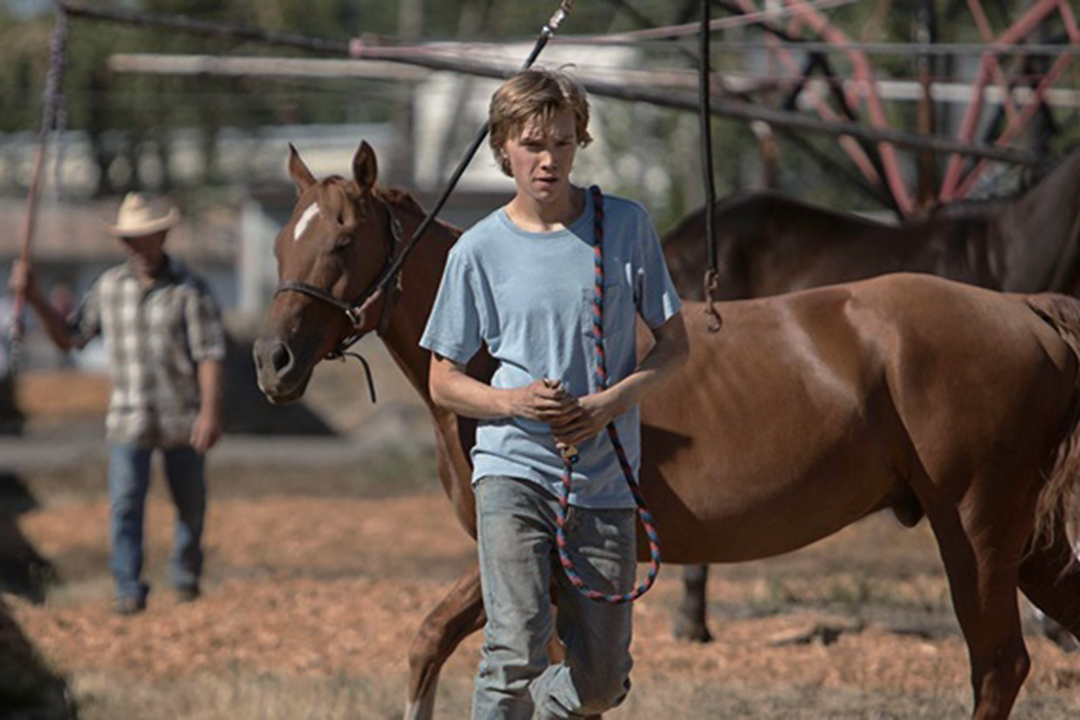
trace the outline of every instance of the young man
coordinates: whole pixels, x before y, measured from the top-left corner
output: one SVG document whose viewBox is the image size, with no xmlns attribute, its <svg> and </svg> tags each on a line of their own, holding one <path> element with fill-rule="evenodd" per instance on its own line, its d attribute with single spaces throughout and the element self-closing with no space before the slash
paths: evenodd
<svg viewBox="0 0 1080 720">
<path fill-rule="evenodd" d="M 197 600 L 203 558 L 201 544 L 206 504 L 204 455 L 221 436 L 221 391 L 225 345 L 219 311 L 204 282 L 169 257 L 163 249 L 168 230 L 180 219 L 175 209 L 158 213 L 138 194 L 129 194 L 120 206 L 117 224 L 110 229 L 123 245 L 129 261 L 102 273 L 69 319 L 60 314 L 39 289 L 29 265 L 15 264 L 10 285 L 15 292 L 23 292 L 49 337 L 60 350 L 81 349 L 96 335 L 103 336 L 110 363 L 112 390 L 106 419 L 109 460 L 111 566 L 117 585 L 116 613 L 129 616 L 144 611 L 150 587 L 141 580 L 143 557 L 143 520 L 154 449 L 162 451 L 166 476 L 177 513 L 169 575 L 179 602 Z"/>
<path fill-rule="evenodd" d="M 633 588 L 636 559 L 635 500 L 604 428 L 614 420 L 636 475 L 640 457 L 638 404 L 681 366 L 688 349 L 678 298 L 668 274 L 651 220 L 639 205 L 621 198 L 603 197 L 603 325 L 608 387 L 598 388 L 592 327 L 594 308 L 594 195 L 569 181 L 577 147 L 589 144 L 589 101 L 578 84 L 565 74 L 533 69 L 516 74 L 495 93 L 490 106 L 491 145 L 502 170 L 516 181 L 515 198 L 464 234 L 452 249 L 436 302 L 421 344 L 432 351 L 430 387 L 434 401 L 461 415 L 480 419 L 473 459 L 483 597 L 488 618 L 473 705 L 473 718 L 572 718 L 598 714 L 618 705 L 629 692 L 631 605 L 598 603 L 580 595 L 554 560 L 564 448 L 577 448 L 578 461 L 573 465 L 567 533 L 578 573 L 594 590 L 622 594 Z M 499 365 L 489 385 L 469 377 L 464 366 L 484 343 Z M 635 322 L 638 314 L 652 330 L 656 343 L 639 364 L 635 355 Z M 567 650 L 564 663 L 549 666 L 545 646 L 555 628 Z M 552 579 L 557 584 L 557 628 L 549 605 Z"/>
</svg>

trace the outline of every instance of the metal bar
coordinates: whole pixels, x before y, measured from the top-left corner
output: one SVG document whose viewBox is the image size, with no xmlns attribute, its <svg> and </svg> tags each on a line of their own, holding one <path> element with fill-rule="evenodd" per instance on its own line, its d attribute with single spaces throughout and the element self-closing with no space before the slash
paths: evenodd
<svg viewBox="0 0 1080 720">
<path fill-rule="evenodd" d="M 890 188 L 884 183 L 885 172 L 878 149 L 868 142 L 846 136 L 838 139 L 838 144 L 874 189 L 879 201 L 900 217 L 904 216 Z M 759 25 L 770 34 L 770 44 L 775 46 L 781 63 L 801 76 L 800 81 L 804 86 L 815 88 L 815 92 L 803 93 L 820 117 L 828 121 L 836 121 L 836 115 L 817 89 L 821 86 L 808 76 L 808 68 L 799 69 L 792 52 L 778 45 L 774 40 L 798 37 L 796 24 L 799 20 L 798 16 L 793 19 L 790 32 L 764 22 Z M 850 86 L 835 83 L 835 74 L 827 57 L 821 53 L 811 53 L 809 57 L 819 59 L 826 75 L 825 85 L 840 106 L 842 116 L 853 122 L 860 122 L 860 117 L 850 101 L 855 95 Z M 735 13 L 753 6 L 749 0 L 739 0 L 739 4 L 731 9 Z M 728 6 L 728 2 L 719 2 L 723 6 Z"/>
<path fill-rule="evenodd" d="M 988 20 L 978 0 L 968 0 L 968 5 L 980 34 L 984 42 L 993 42 L 993 33 Z M 988 65 L 988 71 L 992 74 L 1000 89 L 1007 93 L 1009 84 L 995 55 L 989 55 L 984 57 Z M 1010 122 L 1015 120 L 1017 114 L 1015 106 L 1006 93 L 1005 97 L 1004 110 Z"/>
<path fill-rule="evenodd" d="M 118 54 L 108 57 L 107 66 L 111 72 L 155 74 L 244 76 L 338 78 L 359 78 L 405 82 L 418 82 L 430 78 L 430 73 L 422 69 L 391 62 L 370 60 L 360 61 L 355 60 L 220 56 L 204 55 Z"/>
<path fill-rule="evenodd" d="M 310 51 L 344 55 L 348 54 L 349 42 L 345 40 L 335 40 L 245 26 L 195 20 L 184 16 L 147 13 L 131 10 L 89 7 L 66 0 L 61 0 L 59 7 L 70 16 L 115 22 L 143 27 L 166 29 L 202 37 L 211 36 L 223 37 L 297 48 Z"/>
<path fill-rule="evenodd" d="M 1080 43 L 1080 26 L 1074 16 L 1072 9 L 1067 2 L 1063 1 L 1059 3 L 1059 12 L 1061 13 L 1068 37 L 1072 43 Z"/>
<path fill-rule="evenodd" d="M 880 157 L 873 147 L 849 137 L 839 139 L 840 145 L 864 176 L 875 188 L 875 193 L 881 193 Z M 799 19 L 797 14 L 792 20 L 793 28 L 790 32 L 767 21 L 759 21 L 756 25 L 768 33 L 768 46 L 770 50 L 777 48 L 780 62 L 800 76 L 799 83 L 810 87 L 809 72 L 810 67 L 800 68 L 791 53 L 780 46 L 779 40 L 800 42 L 795 26 Z M 756 7 L 748 0 L 714 0 L 715 4 L 733 13 L 745 15 L 752 12 Z M 817 110 L 819 115 L 826 120 L 832 120 L 835 116 L 820 94 L 816 93 L 803 94 Z M 845 94 L 830 87 L 840 105 L 843 114 L 848 120 L 858 121 L 858 116 Z M 821 65 L 828 76 L 834 75 L 829 59 L 823 53 L 811 53 L 810 57 Z M 888 195 L 883 204 L 896 210 L 895 200 L 885 187 L 882 196 Z"/>
<path fill-rule="evenodd" d="M 996 43 L 1003 45 L 1012 45 L 1025 37 L 1057 7 L 1057 0 L 1038 0 L 1035 4 L 1015 23 L 997 38 Z M 982 97 L 992 56 L 985 53 L 979 65 L 976 80 L 976 96 L 961 121 L 960 140 L 967 142 L 973 137 L 982 108 Z M 949 159 L 939 196 L 942 201 L 949 201 L 955 197 L 961 180 L 963 161 L 961 157 L 955 155 Z"/>
<path fill-rule="evenodd" d="M 568 36 L 559 40 L 564 44 L 620 44 L 636 43 L 643 40 L 668 39 L 680 37 L 695 36 L 702 30 L 700 23 L 688 23 L 684 24 L 662 27 L 601 36 Z M 747 13 L 740 16 L 719 19 L 710 21 L 708 28 L 710 32 L 718 30 L 755 24 L 760 21 L 785 17 L 802 11 L 782 8 L 778 9 Z M 852 4 L 858 0 L 819 0 L 815 2 L 804 2 L 804 6 L 825 10 Z"/>
<path fill-rule="evenodd" d="M 888 190 L 882 187 L 882 175 L 879 171 L 880 160 L 871 145 L 849 137 L 841 137 L 838 142 L 842 148 L 873 188 L 873 193 L 882 204 L 895 210 L 895 202 Z M 778 53 L 780 62 L 800 77 L 798 83 L 808 88 L 816 86 L 816 81 L 809 78 L 807 69 L 799 67 L 792 53 L 781 44 L 780 40 L 798 43 L 802 42 L 794 31 L 790 32 L 769 22 L 763 21 L 756 24 L 768 33 L 767 48 Z M 801 93 L 825 120 L 834 120 L 836 116 L 822 97 L 819 91 Z M 851 121 L 858 121 L 858 116 L 841 87 L 839 92 L 831 85 L 828 89 L 837 98 L 844 116 Z M 749 0 L 715 0 L 716 4 L 734 13 L 748 12 L 755 7 Z M 823 53 L 811 53 L 812 57 L 819 58 L 828 75 L 832 77 L 831 64 Z"/>
<path fill-rule="evenodd" d="M 902 214 L 907 215 L 913 211 L 914 203 L 906 185 L 894 149 L 885 143 L 878 148 L 885 183 Z M 854 66 L 856 79 L 863 79 L 868 83 L 865 98 L 871 124 L 878 128 L 887 128 L 889 124 L 882 104 L 873 87 L 873 71 L 866 56 L 855 50 L 848 54 Z M 788 0 L 789 4 L 804 10 L 796 15 L 807 21 L 810 27 L 825 39 L 842 46 L 848 42 L 846 34 L 829 24 L 828 20 L 814 9 L 801 4 L 800 0 Z"/>
<path fill-rule="evenodd" d="M 429 78 L 430 74 L 397 61 L 282 58 L 278 57 L 182 55 L 124 53 L 110 56 L 107 66 L 113 72 L 153 74 L 251 76 L 272 76 L 322 78 L 355 77 L 401 81 L 415 81 Z M 759 76 L 715 72 L 711 75 L 733 94 L 741 95 L 769 88 L 790 89 L 804 82 L 803 96 L 810 97 L 839 85 L 849 89 L 857 81 L 835 77 Z M 579 64 L 575 69 L 576 76 L 602 78 L 633 85 L 647 85 L 675 90 L 690 90 L 696 86 L 697 72 L 690 70 L 644 70 L 613 68 L 595 68 Z M 886 100 L 916 101 L 922 96 L 922 86 L 916 81 L 875 79 L 874 83 L 880 97 Z M 934 82 L 930 97 L 936 102 L 969 103 L 973 95 L 973 86 L 960 83 Z M 1048 88 L 1043 95 L 1047 104 L 1056 107 L 1080 107 L 1080 91 Z M 1008 92 L 1016 103 L 1028 103 L 1036 91 L 1029 87 L 1015 86 Z M 1002 103 L 1003 95 L 999 88 L 992 87 L 985 90 L 984 103 Z"/>
<path fill-rule="evenodd" d="M 1020 149 L 1010 149 L 960 142 L 949 138 L 924 136 L 902 131 L 820 120 L 806 115 L 724 100 L 712 99 L 709 106 L 713 114 L 746 121 L 759 120 L 782 127 L 839 136 L 849 136 L 873 142 L 885 142 L 911 149 L 922 149 L 984 157 L 1017 164 L 1036 164 L 1040 159 L 1036 153 Z M 663 90 L 627 87 L 599 80 L 582 80 L 582 84 L 593 94 L 693 111 L 697 103 L 693 97 Z"/>
<path fill-rule="evenodd" d="M 820 41 L 800 41 L 779 39 L 778 44 L 782 48 L 794 51 L 816 52 L 833 54 L 846 53 L 852 50 L 872 55 L 898 55 L 903 56 L 926 55 L 939 56 L 980 55 L 988 53 L 998 56 L 1023 55 L 1080 55 L 1080 44 L 1070 43 L 1038 43 L 1003 46 L 992 43 L 879 43 L 851 41 L 842 46 Z M 724 41 L 714 48 L 714 52 L 742 55 L 754 51 L 764 51 L 772 49 L 771 45 L 755 41 Z M 566 39 L 560 39 L 558 44 L 570 44 Z"/>
<path fill-rule="evenodd" d="M 1056 81 L 1072 58 L 1062 57 L 1056 62 L 1035 89 L 1033 98 L 1024 108 L 1018 117 L 1011 121 L 995 143 L 1002 145 L 1008 143 L 1025 128 L 1043 103 L 1043 96 L 1049 85 Z M 957 192 L 961 196 L 966 195 L 971 189 L 979 176 L 985 168 L 985 160 L 981 160 L 976 165 L 961 182 Z"/>
<path fill-rule="evenodd" d="M 710 110 L 715 115 L 748 121 L 763 120 L 777 126 L 832 135 L 849 136 L 871 142 L 888 141 L 907 148 L 918 148 L 976 156 L 986 156 L 1006 162 L 1031 165 L 1039 160 L 1035 154 L 1026 151 L 957 142 L 946 138 L 926 138 L 916 134 L 899 131 L 881 131 L 849 123 L 821 121 L 800 113 L 764 108 L 751 104 L 711 98 Z M 579 74 L 578 79 L 591 94 L 623 100 L 647 102 L 662 107 L 693 111 L 697 109 L 696 100 L 687 92 L 680 92 L 678 87 L 644 87 L 638 82 L 627 82 L 620 73 L 613 81 Z M 503 80 L 519 68 L 506 62 L 484 61 L 448 54 L 444 57 L 437 57 L 430 53 L 417 56 L 395 53 L 393 57 L 380 52 L 386 48 L 358 48 L 361 58 L 371 55 L 392 62 Z M 653 80 L 686 77 L 682 87 L 688 89 L 694 84 L 688 75 L 676 73 L 660 73 Z M 648 76 L 636 71 L 629 76 L 640 81 Z"/>
<path fill-rule="evenodd" d="M 38 199 L 48 145 L 48 138 L 55 125 L 65 59 L 67 35 L 67 16 L 61 7 L 57 12 L 49 49 L 49 66 L 44 94 L 44 108 L 33 172 L 29 185 L 19 258 L 22 263 L 30 262 L 30 250 L 35 232 Z M 10 330 L 11 350 L 11 375 L 16 374 L 21 350 L 21 341 L 25 329 L 23 319 L 25 294 L 17 291 L 13 300 L 12 323 Z"/>
</svg>

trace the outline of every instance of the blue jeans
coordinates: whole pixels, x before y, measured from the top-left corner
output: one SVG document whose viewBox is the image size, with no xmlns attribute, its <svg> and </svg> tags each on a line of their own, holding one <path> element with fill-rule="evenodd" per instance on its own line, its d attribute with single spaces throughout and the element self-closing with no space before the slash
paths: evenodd
<svg viewBox="0 0 1080 720">
<path fill-rule="evenodd" d="M 143 561 L 143 532 L 146 498 L 151 476 L 151 458 L 155 448 L 111 445 L 109 467 L 111 567 L 117 585 L 118 597 L 145 599 L 150 587 L 141 580 Z M 189 447 L 162 448 L 165 473 L 171 496 L 177 512 L 174 533 L 174 543 L 169 565 L 170 581 L 174 587 L 198 587 L 203 558 L 200 542 L 203 529 L 207 495 L 204 473 L 204 456 Z"/>
<path fill-rule="evenodd" d="M 570 583 L 557 560 L 556 537 L 557 499 L 537 484 L 512 478 L 491 476 L 482 478 L 475 487 L 482 590 L 487 619 L 472 712 L 473 720 L 545 718 L 577 718 L 602 713 L 620 704 L 630 689 L 632 610 L 631 604 L 611 605 L 586 599 Z M 567 532 L 575 567 L 587 584 L 604 593 L 626 593 L 634 586 L 636 566 L 635 510 L 569 509 Z M 554 629 L 567 649 L 564 663 L 550 666 L 545 649 Z M 550 588 L 553 576 L 557 587 L 557 620 L 553 619 Z"/>
</svg>

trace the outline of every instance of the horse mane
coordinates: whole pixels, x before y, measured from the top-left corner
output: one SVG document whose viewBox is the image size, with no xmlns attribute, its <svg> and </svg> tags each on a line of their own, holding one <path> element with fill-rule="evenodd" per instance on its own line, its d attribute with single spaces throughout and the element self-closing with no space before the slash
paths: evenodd
<svg viewBox="0 0 1080 720">
<path fill-rule="evenodd" d="M 1076 541 L 1080 512 L 1080 494 L 1077 490 L 1075 480 L 1080 474 L 1080 394 L 1075 394 L 1068 426 L 1062 429 L 1063 436 L 1056 450 L 1054 461 L 1038 498 L 1034 536 L 1036 544 L 1049 546 L 1058 531 L 1071 532 L 1072 539 Z M 1080 365 L 1080 303 L 1074 298 L 1054 293 L 1027 296 L 1026 302 L 1033 311 L 1059 333 L 1074 355 L 1075 361 Z M 1077 561 L 1074 555 L 1069 566 Z M 1076 389 L 1080 392 L 1080 380 Z"/>
<path fill-rule="evenodd" d="M 410 192 L 404 189 L 376 184 L 372 189 L 374 196 L 397 209 L 422 217 L 426 216 L 426 211 Z M 339 188 L 351 201 L 356 201 L 360 195 L 360 189 L 355 180 L 345 178 L 339 175 L 329 175 L 317 181 L 320 198 L 326 198 L 330 188 Z"/>
<path fill-rule="evenodd" d="M 410 212 L 416 215 L 425 216 L 426 212 L 413 195 L 406 190 L 396 187 L 392 187 L 376 185 L 375 190 L 375 194 L 386 202 L 396 207 Z"/>
<path fill-rule="evenodd" d="M 329 175 L 316 181 L 316 192 L 321 202 L 325 202 L 330 196 L 331 187 L 339 189 L 351 200 L 355 200 L 358 194 L 355 182 L 346 179 L 339 175 Z"/>
</svg>

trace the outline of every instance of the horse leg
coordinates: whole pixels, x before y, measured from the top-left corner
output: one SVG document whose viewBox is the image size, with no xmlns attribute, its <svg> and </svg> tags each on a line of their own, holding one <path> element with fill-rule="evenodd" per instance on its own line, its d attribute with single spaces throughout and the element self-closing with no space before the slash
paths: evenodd
<svg viewBox="0 0 1080 720">
<path fill-rule="evenodd" d="M 956 508 L 948 508 L 947 512 L 928 512 L 945 567 L 955 612 L 968 647 L 974 696 L 973 720 L 1006 720 L 1030 668 L 1030 659 L 1024 643 L 1016 594 L 1018 583 L 1017 571 L 1023 542 L 1014 543 L 1002 534 L 1016 535 L 1013 527 L 995 528 L 978 527 L 978 533 L 971 529 L 979 522 L 973 519 L 981 508 L 965 507 L 966 518 L 962 518 Z"/>
<path fill-rule="evenodd" d="M 1031 602 L 1050 619 L 1072 634 L 1074 641 L 1070 643 L 1053 638 L 1062 648 L 1073 647 L 1080 638 L 1080 565 L 1075 561 L 1074 550 L 1064 532 L 1058 532 L 1050 543 L 1042 546 L 1032 546 L 1021 562 L 1019 580 L 1021 589 Z"/>
<path fill-rule="evenodd" d="M 713 639 L 707 625 L 707 593 L 708 566 L 703 564 L 686 566 L 683 572 L 683 595 L 675 611 L 673 633 L 676 638 L 705 643 Z"/>
<path fill-rule="evenodd" d="M 410 673 L 407 702 L 404 716 L 405 720 L 429 720 L 433 717 L 435 696 L 441 667 L 464 638 L 481 628 L 486 620 L 481 593 L 479 565 L 475 563 L 465 574 L 458 579 L 444 598 L 423 621 L 410 646 L 409 655 Z"/>
</svg>

